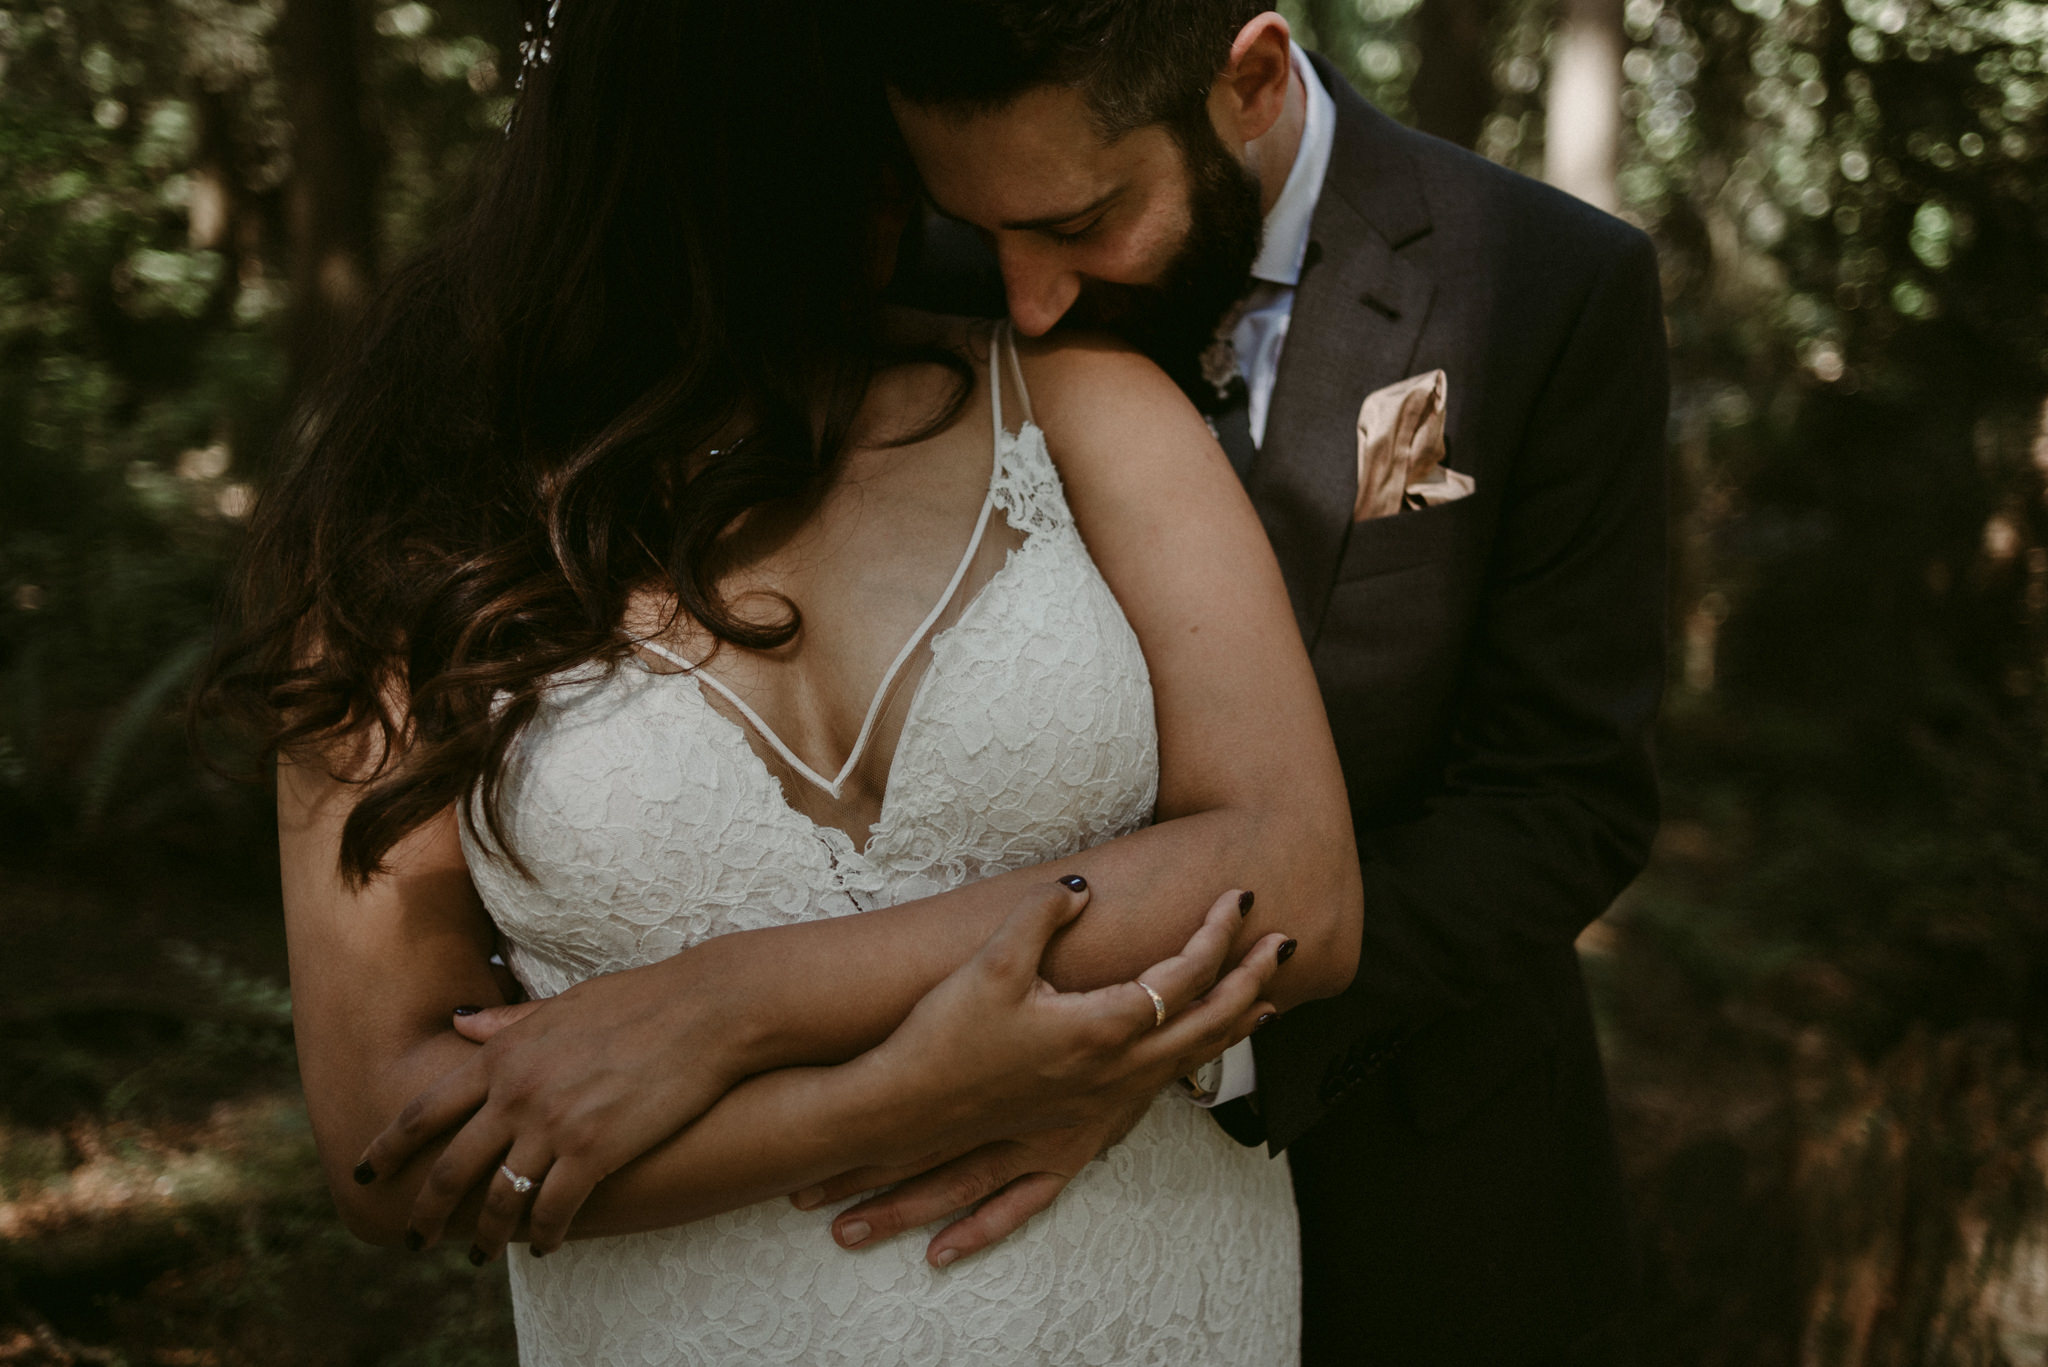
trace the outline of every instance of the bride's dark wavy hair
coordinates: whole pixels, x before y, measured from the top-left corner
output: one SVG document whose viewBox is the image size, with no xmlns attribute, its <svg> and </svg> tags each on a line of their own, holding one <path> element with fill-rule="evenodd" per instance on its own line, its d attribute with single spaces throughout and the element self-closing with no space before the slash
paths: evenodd
<svg viewBox="0 0 2048 1367">
<path fill-rule="evenodd" d="M 249 727 L 264 754 L 320 762 L 363 787 L 341 836 L 340 872 L 357 885 L 377 874 L 397 840 L 475 791 L 497 846 L 509 850 L 495 812 L 509 743 L 534 714 L 546 677 L 591 660 L 615 667 L 629 648 L 618 633 L 630 592 L 651 586 L 721 641 L 759 650 L 787 643 L 801 623 L 793 603 L 775 623 L 742 617 L 718 592 L 722 547 L 740 517 L 770 504 L 801 508 L 834 466 L 874 374 L 885 365 L 925 358 L 954 368 L 952 397 L 907 442 L 950 424 L 968 393 L 966 362 L 947 353 L 892 353 L 877 338 L 881 219 L 912 182 L 879 85 L 849 61 L 828 0 L 565 0 L 551 38 L 552 62 L 531 69 L 505 144 L 460 225 L 392 278 L 311 402 L 257 508 L 194 712 Z"/>
</svg>

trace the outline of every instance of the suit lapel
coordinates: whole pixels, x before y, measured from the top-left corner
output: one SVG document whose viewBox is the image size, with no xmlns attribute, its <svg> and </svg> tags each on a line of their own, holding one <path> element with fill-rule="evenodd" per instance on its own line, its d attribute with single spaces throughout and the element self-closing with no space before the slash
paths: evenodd
<svg viewBox="0 0 2048 1367">
<path fill-rule="evenodd" d="M 1356 416 L 1367 394 L 1407 376 L 1435 289 L 1429 277 L 1396 251 L 1429 231 L 1429 219 L 1408 158 L 1390 141 L 1396 126 L 1358 97 L 1320 58 L 1316 66 L 1337 105 L 1338 116 L 1331 162 L 1312 222 L 1310 244 L 1277 373 L 1264 443 L 1246 478 L 1247 489 L 1273 544 L 1303 636 L 1312 649 L 1349 528 L 1357 491 Z"/>
</svg>

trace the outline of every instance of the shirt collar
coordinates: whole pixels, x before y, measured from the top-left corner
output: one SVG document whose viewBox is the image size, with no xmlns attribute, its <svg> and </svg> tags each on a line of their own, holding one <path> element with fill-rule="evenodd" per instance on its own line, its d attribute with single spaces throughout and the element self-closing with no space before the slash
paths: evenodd
<svg viewBox="0 0 2048 1367">
<path fill-rule="evenodd" d="M 1335 104 L 1299 44 L 1292 44 L 1292 65 L 1307 94 L 1303 130 L 1292 167 L 1272 210 L 1265 215 L 1263 243 L 1251 271 L 1253 278 L 1287 286 L 1297 286 L 1306 252 L 1313 216 L 1331 158 L 1336 120 Z"/>
</svg>

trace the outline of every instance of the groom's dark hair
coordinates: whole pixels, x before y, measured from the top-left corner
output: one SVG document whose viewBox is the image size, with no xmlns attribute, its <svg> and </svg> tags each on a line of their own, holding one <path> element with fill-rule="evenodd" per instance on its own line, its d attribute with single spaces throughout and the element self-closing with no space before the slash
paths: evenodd
<svg viewBox="0 0 2048 1367">
<path fill-rule="evenodd" d="M 1273 6 L 1263 0 L 934 0 L 873 0 L 869 17 L 876 62 L 890 86 L 912 103 L 980 112 L 999 110 L 1030 89 L 1050 85 L 1080 90 L 1102 135 L 1111 140 L 1142 127 L 1163 123 L 1182 137 L 1207 126 L 1204 114 L 1209 89 L 1227 64 L 1232 44 L 1244 25 Z"/>
</svg>

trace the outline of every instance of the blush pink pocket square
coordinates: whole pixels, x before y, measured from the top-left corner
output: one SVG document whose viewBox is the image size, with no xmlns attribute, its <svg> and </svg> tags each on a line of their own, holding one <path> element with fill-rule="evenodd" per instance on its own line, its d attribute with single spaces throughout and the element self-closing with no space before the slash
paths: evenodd
<svg viewBox="0 0 2048 1367">
<path fill-rule="evenodd" d="M 1440 369 L 1399 381 L 1366 397 L 1357 418 L 1358 488 L 1353 521 L 1361 521 L 1395 514 L 1406 508 L 1435 506 L 1467 497 L 1477 489 L 1471 476 L 1445 468 L 1444 428 L 1447 375 Z"/>
</svg>

